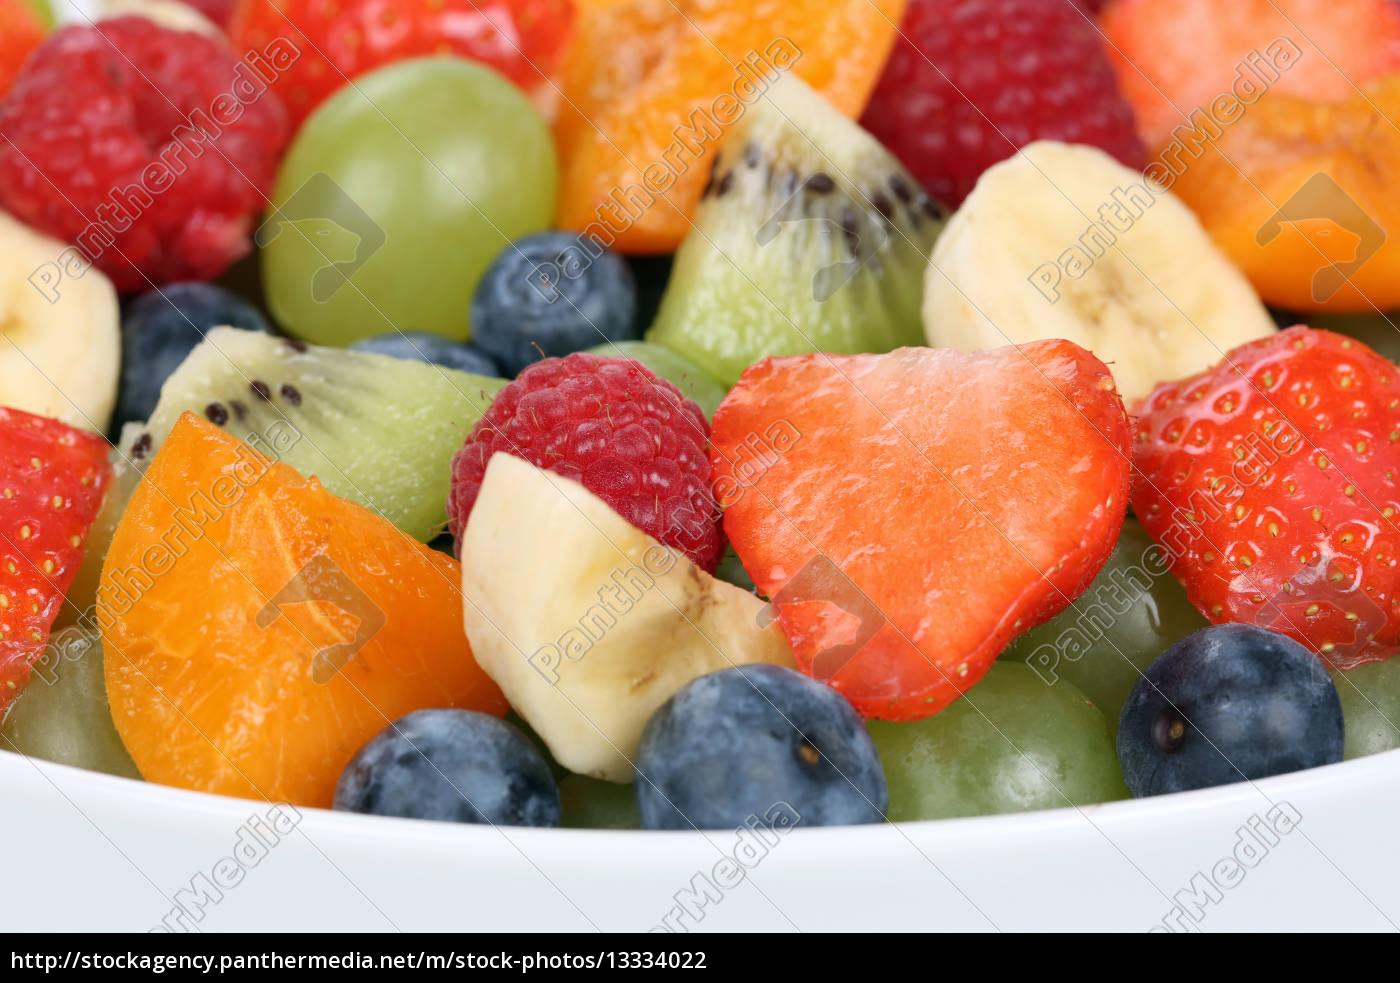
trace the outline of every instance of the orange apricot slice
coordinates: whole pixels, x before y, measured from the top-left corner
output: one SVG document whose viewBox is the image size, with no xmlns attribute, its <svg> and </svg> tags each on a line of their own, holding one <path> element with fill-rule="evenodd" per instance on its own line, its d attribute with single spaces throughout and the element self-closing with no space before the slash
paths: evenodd
<svg viewBox="0 0 1400 983">
<path fill-rule="evenodd" d="M 580 3 L 574 36 L 558 73 L 562 96 L 554 129 L 562 166 L 557 225 L 590 235 L 599 244 L 638 254 L 673 252 L 689 228 L 689 220 L 709 176 L 710 161 L 725 132 L 780 75 L 791 70 L 826 97 L 842 113 L 853 118 L 862 111 L 892 46 L 907 0 L 586 0 Z"/>
<path fill-rule="evenodd" d="M 1244 272 L 1266 304 L 1297 311 L 1372 312 L 1400 307 L 1400 201 L 1394 193 L 1400 181 L 1400 74 L 1382 79 L 1341 103 L 1320 102 L 1268 93 L 1201 147 L 1198 159 L 1183 158 L 1174 175 L 1151 164 L 1147 173 L 1168 178 L 1174 191 L 1194 210 L 1211 236 Z"/>
<path fill-rule="evenodd" d="M 462 627 L 459 566 L 452 558 L 427 548 L 363 507 L 327 493 L 315 477 L 305 477 L 190 413 L 184 413 L 155 458 L 116 530 L 101 574 L 96 615 L 105 651 L 107 688 L 117 730 L 145 780 L 194 790 L 328 808 L 340 772 L 356 751 L 387 724 L 418 708 L 459 707 L 503 715 L 508 706 L 500 690 L 477 665 Z"/>
</svg>

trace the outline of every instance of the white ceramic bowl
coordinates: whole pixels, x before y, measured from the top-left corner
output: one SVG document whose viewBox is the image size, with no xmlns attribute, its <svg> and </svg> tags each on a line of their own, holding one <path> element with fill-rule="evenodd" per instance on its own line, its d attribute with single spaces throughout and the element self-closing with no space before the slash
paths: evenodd
<svg viewBox="0 0 1400 983">
<path fill-rule="evenodd" d="M 705 834 L 511 829 L 374 818 L 305 809 L 263 857 L 250 845 L 254 826 L 267 827 L 268 805 L 165 788 L 0 753 L 0 841 L 5 844 L 6 883 L 0 917 L 7 931 L 150 930 L 182 902 L 194 912 L 169 921 L 204 931 L 581 930 L 646 931 L 667 921 L 685 930 L 1148 930 L 1168 919 L 1177 928 L 1207 930 L 1395 930 L 1400 924 L 1400 750 L 1264 781 L 1139 801 L 979 819 L 790 831 L 761 853 L 752 845 L 739 858 L 753 867 L 736 883 L 714 879 L 716 863 L 735 855 L 741 839 L 731 832 Z M 693 887 L 702 903 L 697 915 L 674 916 Z M 1292 827 L 1249 849 L 1258 825 Z M 220 897 L 199 905 L 191 883 L 211 885 Z M 1202 900 L 1169 919 L 1174 908 L 1198 889 Z M 220 863 L 241 845 L 241 859 Z M 716 884 L 704 902 L 704 879 Z"/>
<path fill-rule="evenodd" d="M 6 889 L 0 897 L 0 923 L 8 931 L 147 930 L 165 923 L 207 931 L 564 930 L 644 931 L 665 924 L 688 930 L 1147 930 L 1159 925 L 1206 930 L 1398 929 L 1400 920 L 1400 750 L 1256 783 L 1147 800 L 982 819 L 791 831 L 771 847 L 742 849 L 735 834 L 597 832 L 493 828 L 368 818 L 307 809 L 263 856 L 250 843 L 269 806 L 116 779 L 0 752 L 0 837 L 5 849 Z M 1297 814 L 1296 827 L 1250 852 L 1251 828 Z M 715 881 L 715 864 L 736 854 L 753 866 L 738 883 Z M 77 22 L 97 8 L 97 0 L 59 0 L 54 6 Z"/>
</svg>

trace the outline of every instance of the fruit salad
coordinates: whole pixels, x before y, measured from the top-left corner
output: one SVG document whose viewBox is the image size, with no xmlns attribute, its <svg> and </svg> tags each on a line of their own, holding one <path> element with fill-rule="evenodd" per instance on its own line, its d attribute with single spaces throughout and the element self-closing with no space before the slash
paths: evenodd
<svg viewBox="0 0 1400 983">
<path fill-rule="evenodd" d="M 0 750 L 132 780 L 292 806 L 463 824 L 661 830 L 872 824 L 1070 808 L 1248 782 L 1400 748 L 1400 330 L 1400 210 L 1400 8 L 1388 0 L 787 0 L 496 0 L 492 1 L 128 0 L 57 25 L 35 0 L 0 2 Z"/>
</svg>

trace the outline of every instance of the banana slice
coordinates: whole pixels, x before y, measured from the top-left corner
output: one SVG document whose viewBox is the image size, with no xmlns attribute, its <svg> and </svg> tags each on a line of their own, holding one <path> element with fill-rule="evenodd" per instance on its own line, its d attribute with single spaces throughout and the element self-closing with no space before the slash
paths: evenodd
<svg viewBox="0 0 1400 983">
<path fill-rule="evenodd" d="M 195 8 L 178 0 L 102 0 L 99 6 L 99 19 L 103 20 L 126 16 L 142 16 L 168 28 L 202 33 L 220 40 L 226 40 L 223 31 Z"/>
<path fill-rule="evenodd" d="M 114 407 L 120 366 L 120 319 L 117 295 L 110 281 L 95 268 L 85 267 L 75 250 L 32 229 L 0 211 L 0 405 L 59 419 L 75 427 L 105 433 Z"/>
<path fill-rule="evenodd" d="M 790 647 L 756 596 L 709 575 L 692 562 L 631 525 L 581 485 L 506 454 L 496 454 L 490 462 L 461 543 L 465 629 L 478 663 L 501 687 L 514 709 L 533 727 L 561 765 L 579 773 L 624 783 L 633 781 L 631 761 L 647 720 L 671 695 L 695 678 L 733 665 L 760 662 L 795 666 Z"/>
<path fill-rule="evenodd" d="M 1242 274 L 1213 244 L 1192 212 L 1173 195 L 1094 147 L 1039 141 L 985 172 L 935 245 L 924 283 L 923 324 L 929 345 L 970 351 L 1047 338 L 1065 338 L 1090 350 L 1110 365 L 1122 396 L 1130 407 L 1160 382 L 1182 378 L 1213 366 L 1233 347 L 1276 331 L 1270 316 Z"/>
</svg>

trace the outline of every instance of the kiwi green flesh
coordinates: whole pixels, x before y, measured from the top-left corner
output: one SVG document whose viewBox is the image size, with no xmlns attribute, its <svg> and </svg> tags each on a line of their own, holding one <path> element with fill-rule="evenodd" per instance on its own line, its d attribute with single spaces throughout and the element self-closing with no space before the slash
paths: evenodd
<svg viewBox="0 0 1400 983">
<path fill-rule="evenodd" d="M 688 235 L 677 254 L 671 280 L 647 338 L 684 353 L 723 384 L 732 385 L 747 366 L 766 356 L 819 351 L 847 353 L 878 352 L 924 343 L 920 319 L 923 277 L 934 242 L 947 214 L 876 140 L 804 87 L 791 88 L 753 106 L 726 138 Z"/>
<path fill-rule="evenodd" d="M 200 415 L 307 476 L 314 475 L 332 493 L 361 504 L 425 543 L 445 527 L 451 459 L 506 381 L 482 377 L 439 366 L 368 353 L 320 347 L 231 328 L 215 328 L 163 385 L 159 402 L 145 428 L 129 433 L 130 442 L 121 449 L 141 467 L 151 459 L 184 411 Z"/>
</svg>

